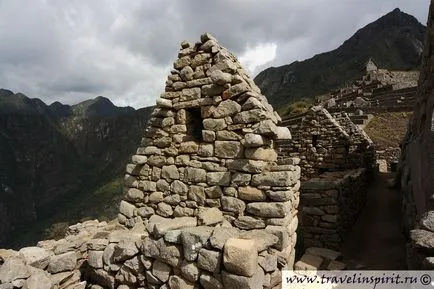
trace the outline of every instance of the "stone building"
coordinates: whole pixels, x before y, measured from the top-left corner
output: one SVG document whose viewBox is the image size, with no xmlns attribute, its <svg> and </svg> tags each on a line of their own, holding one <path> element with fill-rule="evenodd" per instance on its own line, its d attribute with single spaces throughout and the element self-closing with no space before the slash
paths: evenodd
<svg viewBox="0 0 434 289">
<path fill-rule="evenodd" d="M 235 57 L 208 34 L 203 34 L 200 42 L 193 44 L 184 41 L 166 83 L 165 91 L 158 100 L 139 148 L 126 168 L 124 197 L 119 206 L 118 224 L 101 223 L 92 221 L 71 226 L 65 239 L 39 242 L 37 247 L 24 248 L 18 252 L 0 250 L 0 288 L 46 288 L 83 289 L 91 283 L 106 288 L 161 288 L 165 289 L 222 288 L 280 288 L 282 269 L 292 269 L 294 264 L 300 181 L 300 167 L 296 165 L 277 165 L 276 140 L 291 138 L 288 128 L 276 126 L 280 119 Z"/>
<path fill-rule="evenodd" d="M 378 67 L 372 58 L 369 58 L 369 59 L 365 65 L 366 73 L 369 73 L 374 72 L 378 70 Z"/>
<path fill-rule="evenodd" d="M 207 34 L 201 36 L 201 42 L 194 44 L 183 42 L 173 70 L 168 77 L 165 91 L 158 101 L 141 145 L 127 167 L 125 199 L 120 204 L 119 222 L 131 228 L 145 224 L 150 235 L 145 240 L 145 256 L 166 264 L 172 278 L 186 278 L 178 269 L 185 263 L 204 274 L 218 274 L 219 278 L 214 282 L 222 282 L 224 288 L 232 288 L 233 284 L 246 284 L 262 278 L 267 275 L 266 280 L 273 279 L 271 287 L 275 286 L 276 276 L 282 268 L 292 268 L 295 256 L 294 247 L 296 240 L 298 194 L 300 169 L 297 165 L 277 165 L 277 154 L 274 148 L 276 140 L 291 138 L 288 128 L 276 126 L 280 119 L 234 56 L 218 44 L 214 38 Z M 176 247 L 180 255 L 168 262 L 151 249 L 163 245 Z M 260 266 L 262 258 L 272 261 L 273 265 L 265 269 Z M 212 256 L 213 261 L 206 261 L 200 256 Z M 277 258 L 282 259 L 277 267 Z"/>
<path fill-rule="evenodd" d="M 341 171 L 349 169 L 364 168 L 371 170 L 375 164 L 375 150 L 372 142 L 365 132 L 352 122 L 346 113 L 340 112 L 332 115 L 324 108 L 319 106 L 313 107 L 303 114 L 282 120 L 282 124 L 286 126 L 290 129 L 292 136 L 291 140 L 278 141 L 279 151 L 279 161 L 284 164 L 287 157 L 300 159 L 300 166 L 302 170 L 302 181 L 319 175 L 324 172 L 337 171 Z"/>
</svg>

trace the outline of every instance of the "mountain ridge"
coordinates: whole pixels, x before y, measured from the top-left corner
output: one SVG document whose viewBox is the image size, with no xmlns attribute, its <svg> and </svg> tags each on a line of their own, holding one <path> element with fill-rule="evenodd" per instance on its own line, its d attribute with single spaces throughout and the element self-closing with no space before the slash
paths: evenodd
<svg viewBox="0 0 434 289">
<path fill-rule="evenodd" d="M 289 64 L 265 69 L 256 76 L 254 80 L 271 104 L 282 113 L 281 107 L 304 98 L 310 99 L 315 96 L 328 92 L 362 76 L 364 67 L 369 58 L 373 58 L 379 67 L 394 70 L 410 70 L 417 69 L 420 63 L 426 29 L 424 25 L 420 24 L 416 18 L 397 8 L 356 31 L 352 36 L 335 49 L 324 53 L 317 54 L 310 58 L 302 61 L 295 61 Z"/>
<path fill-rule="evenodd" d="M 121 176 L 126 164 L 140 142 L 140 136 L 151 111 L 150 107 L 136 110 L 130 107 L 124 108 L 115 106 L 108 98 L 99 97 L 71 106 L 57 102 L 47 105 L 40 99 L 30 98 L 23 94 L 1 89 L 0 94 L 0 218 L 0 247 L 23 246 L 43 236 L 36 234 L 23 241 L 22 233 L 13 233 L 28 231 L 56 214 L 60 216 L 69 205 L 104 186 L 115 178 Z M 81 216 L 78 215 L 70 220 L 78 222 Z"/>
</svg>

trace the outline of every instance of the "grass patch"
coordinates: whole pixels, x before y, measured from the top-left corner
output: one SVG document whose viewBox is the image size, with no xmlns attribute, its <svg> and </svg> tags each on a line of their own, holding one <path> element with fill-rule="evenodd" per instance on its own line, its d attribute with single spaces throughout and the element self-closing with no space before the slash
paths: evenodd
<svg viewBox="0 0 434 289">
<path fill-rule="evenodd" d="M 377 150 L 381 150 L 385 149 L 389 147 L 398 147 L 403 139 L 406 133 L 408 125 L 412 112 L 388 112 L 386 113 L 380 113 L 374 116 L 374 118 L 367 125 L 364 130 L 370 137 L 377 147 Z"/>
</svg>

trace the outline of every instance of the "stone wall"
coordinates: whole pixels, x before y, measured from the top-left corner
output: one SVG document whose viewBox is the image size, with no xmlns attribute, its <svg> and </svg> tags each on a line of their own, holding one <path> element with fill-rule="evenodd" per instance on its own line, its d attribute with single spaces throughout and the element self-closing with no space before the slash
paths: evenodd
<svg viewBox="0 0 434 289">
<path fill-rule="evenodd" d="M 300 244 L 304 249 L 313 246 L 339 250 L 346 233 L 347 233 L 357 218 L 366 201 L 367 171 L 366 169 L 361 168 L 353 170 L 340 172 L 329 172 L 301 183 L 300 222 L 298 233 L 302 244 Z"/>
<path fill-rule="evenodd" d="M 274 148 L 276 140 L 291 138 L 288 128 L 276 126 L 280 118 L 239 63 L 235 56 L 219 45 L 211 35 L 203 34 L 200 42 L 193 44 L 183 42 L 177 59 L 166 83 L 165 93 L 160 96 L 141 145 L 127 167 L 125 196 L 120 205 L 119 222 L 130 228 L 145 225 L 149 234 L 141 253 L 151 260 L 152 266 L 164 267 L 169 275 L 163 280 L 155 281 L 155 286 L 175 280 L 188 283 L 199 280 L 187 275 L 183 270 L 197 270 L 197 276 L 217 274 L 217 278 L 206 277 L 230 289 L 230 284 L 238 284 L 242 287 L 249 288 L 260 281 L 274 279 L 282 268 L 292 268 L 294 262 L 299 192 L 300 167 L 293 165 L 277 165 L 277 154 Z M 272 260 L 272 269 L 259 266 L 262 257 Z M 218 244 L 213 242 L 213 234 L 223 234 Z M 164 257 L 167 250 L 175 254 L 169 258 Z M 154 279 L 153 268 L 145 273 Z M 270 280 L 266 287 L 273 287 L 275 282 Z M 279 267 L 273 262 L 279 258 Z M 232 264 L 236 260 L 246 263 Z M 237 238 L 221 240 L 229 236 Z"/>
<path fill-rule="evenodd" d="M 397 181 L 403 193 L 403 197 L 404 201 L 403 206 L 404 226 L 407 232 L 414 227 L 417 219 L 425 212 L 434 209 L 434 200 L 433 196 L 434 180 L 433 176 L 434 162 L 434 128 L 433 121 L 434 117 L 433 113 L 434 109 L 433 85 L 434 81 L 434 66 L 432 65 L 434 58 L 433 50 L 434 46 L 434 38 L 431 33 L 434 32 L 434 4 L 431 2 L 427 25 L 428 29 L 424 49 L 417 93 L 417 103 L 414 108 L 414 112 L 410 121 L 407 134 L 401 146 L 402 150 Z"/>
<path fill-rule="evenodd" d="M 313 107 L 308 112 L 296 117 L 283 120 L 282 124 L 287 126 L 290 130 L 293 138 L 289 140 L 278 141 L 279 151 L 279 163 L 286 163 L 286 158 L 296 158 L 300 159 L 299 164 L 302 169 L 302 181 L 317 176 L 323 172 L 328 171 L 339 171 L 363 167 L 370 169 L 375 166 L 375 151 L 371 141 L 364 131 L 357 126 L 353 124 L 346 113 L 337 113 L 332 116 L 326 109 L 319 107 Z"/>
<path fill-rule="evenodd" d="M 288 128 L 276 126 L 280 119 L 235 57 L 208 34 L 204 34 L 196 45 L 183 41 L 177 58 L 166 82 L 165 91 L 158 100 L 139 148 L 126 168 L 124 197 L 120 204 L 117 225 L 93 224 L 90 231 L 79 224 L 70 228 L 70 236 L 58 241 L 44 241 L 19 253 L 10 251 L 2 252 L 5 258 L 0 268 L 0 288 L 59 288 L 78 289 L 93 284 L 92 288 L 168 288 L 172 289 L 205 288 L 280 288 L 282 269 L 292 269 L 294 264 L 300 180 L 300 168 L 295 160 L 290 164 L 278 165 L 274 142 L 291 137 Z"/>
</svg>

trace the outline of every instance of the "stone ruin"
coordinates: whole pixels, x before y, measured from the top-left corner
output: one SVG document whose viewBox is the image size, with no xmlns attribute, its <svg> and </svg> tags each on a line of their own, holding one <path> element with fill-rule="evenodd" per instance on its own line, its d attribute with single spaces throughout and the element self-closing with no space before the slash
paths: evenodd
<svg viewBox="0 0 434 289">
<path fill-rule="evenodd" d="M 408 127 L 407 134 L 401 145 L 402 152 L 395 184 L 403 191 L 403 224 L 404 230 L 408 235 L 407 256 L 409 269 L 434 269 L 434 199 L 433 195 L 434 181 L 433 173 L 434 163 L 434 100 L 433 94 L 434 90 L 434 68 L 432 64 L 434 60 L 434 39 L 433 35 L 434 29 L 434 4 L 431 0 L 428 18 L 427 30 L 417 92 L 417 103 Z"/>
<path fill-rule="evenodd" d="M 348 232 L 356 220 L 366 201 L 367 186 L 375 170 L 376 162 L 376 153 L 372 141 L 360 127 L 354 124 L 346 113 L 342 112 L 330 114 L 326 109 L 319 106 L 314 106 L 304 113 L 283 119 L 281 123 L 290 129 L 292 136 L 291 140 L 278 140 L 279 164 L 296 162 L 301 168 L 301 188 L 299 212 L 300 223 L 298 231 L 299 240 L 296 248 L 302 251 L 311 247 L 318 247 L 339 250 Z M 305 255 L 303 259 L 313 260 L 320 260 Z M 302 269 L 307 266 L 297 266 Z"/>
<path fill-rule="evenodd" d="M 331 114 L 324 108 L 318 106 L 314 106 L 305 113 L 283 119 L 281 124 L 288 127 L 292 135 L 292 140 L 278 140 L 279 163 L 285 164 L 288 158 L 290 163 L 295 158 L 299 160 L 299 164 L 302 170 L 301 180 L 306 180 L 319 175 L 324 172 L 339 171 L 361 168 L 365 168 L 369 171 L 373 170 L 376 163 L 376 152 L 372 141 L 364 131 L 352 122 L 347 114 L 343 112 Z"/>
<path fill-rule="evenodd" d="M 208 34 L 203 34 L 200 42 L 193 44 L 184 41 L 166 83 L 165 91 L 158 100 L 139 148 L 126 168 L 125 195 L 120 205 L 118 219 L 120 225 L 91 222 L 74 225 L 64 239 L 43 241 L 36 247 L 24 248 L 18 252 L 0 251 L 0 288 L 32 288 L 30 284 L 43 284 L 41 288 L 85 288 L 87 281 L 94 288 L 206 288 L 280 288 L 282 269 L 292 269 L 294 264 L 300 181 L 300 168 L 295 160 L 284 165 L 277 164 L 276 141 L 291 138 L 288 128 L 276 126 L 280 119 L 235 57 Z"/>
</svg>

